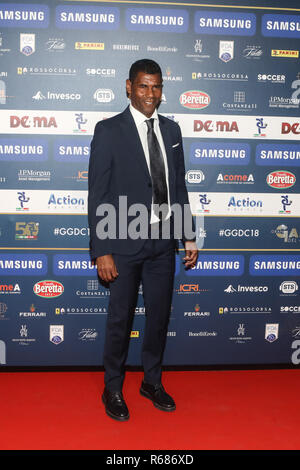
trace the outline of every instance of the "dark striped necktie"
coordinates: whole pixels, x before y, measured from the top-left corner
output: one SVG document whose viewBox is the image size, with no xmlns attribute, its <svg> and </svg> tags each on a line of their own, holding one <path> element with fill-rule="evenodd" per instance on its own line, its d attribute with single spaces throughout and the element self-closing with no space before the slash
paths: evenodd
<svg viewBox="0 0 300 470">
<path fill-rule="evenodd" d="M 158 205 L 164 204 L 168 204 L 168 194 L 166 180 L 166 175 L 165 168 L 162 151 L 155 133 L 153 125 L 155 120 L 152 118 L 145 121 L 148 127 L 147 136 L 150 164 L 150 171 L 152 180 L 152 184 L 153 204 Z M 158 214 L 157 208 L 158 207 L 154 206 L 154 212 L 159 218 L 163 220 L 166 214 Z"/>
</svg>

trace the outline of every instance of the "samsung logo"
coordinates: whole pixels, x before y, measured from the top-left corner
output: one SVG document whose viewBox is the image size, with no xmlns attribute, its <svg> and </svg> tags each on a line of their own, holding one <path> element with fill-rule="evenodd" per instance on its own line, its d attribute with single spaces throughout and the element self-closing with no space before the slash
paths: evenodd
<svg viewBox="0 0 300 470">
<path fill-rule="evenodd" d="M 300 15 L 292 15 L 270 14 L 266 14 L 262 16 L 262 35 L 266 36 L 279 37 L 286 37 L 295 38 L 299 39 L 300 27 Z"/>
<path fill-rule="evenodd" d="M 46 140 L 33 138 L 29 140 L 20 138 L 0 138 L 0 161 L 43 161 L 47 160 L 48 156 L 48 144 Z"/>
<path fill-rule="evenodd" d="M 295 276 L 300 274 L 300 255 L 255 255 L 250 257 L 249 270 L 250 274 L 260 276 L 262 275 L 267 276 L 284 276 L 291 275 Z"/>
<path fill-rule="evenodd" d="M 38 275 L 47 273 L 47 258 L 45 254 L 38 255 L 30 254 L 32 255 L 21 254 L 17 255 L 13 254 L 0 254 L 0 275 Z"/>
<path fill-rule="evenodd" d="M 87 162 L 89 157 L 90 151 L 90 138 L 76 138 L 76 140 L 72 139 L 60 139 L 62 138 L 56 140 L 54 147 L 54 157 L 56 161 L 65 162 Z"/>
<path fill-rule="evenodd" d="M 233 276 L 242 275 L 244 271 L 244 257 L 240 255 L 200 255 L 197 262 L 195 267 L 187 271 L 185 275 L 194 276 Z"/>
<path fill-rule="evenodd" d="M 256 16 L 253 14 L 219 12 L 197 11 L 195 15 L 195 33 L 206 34 L 231 35 L 253 36 L 256 31 Z"/>
<path fill-rule="evenodd" d="M 148 8 L 130 8 L 126 10 L 126 26 L 128 30 L 136 31 L 163 32 L 170 32 L 183 33 L 188 31 L 189 21 L 189 16 L 187 10 L 180 10 Z"/>
<path fill-rule="evenodd" d="M 49 21 L 49 10 L 48 6 L 44 5 L 22 4 L 5 3 L 0 6 L 0 27 L 23 27 L 40 28 L 44 28 L 48 27 Z"/>
<path fill-rule="evenodd" d="M 91 261 L 89 255 L 82 255 L 54 255 L 53 262 L 53 271 L 55 275 L 86 276 L 96 275 L 97 271 L 96 267 Z"/>
<path fill-rule="evenodd" d="M 113 30 L 118 29 L 120 13 L 118 8 L 112 7 L 77 6 L 74 5 L 70 6 L 60 6 L 56 7 L 56 27 L 64 29 L 92 29 Z"/>
<path fill-rule="evenodd" d="M 190 148 L 190 159 L 191 163 L 195 164 L 218 165 L 248 165 L 250 161 L 250 144 L 228 143 L 212 143 L 200 142 L 198 143 L 193 143 Z"/>
<path fill-rule="evenodd" d="M 300 166 L 300 144 L 259 144 L 256 148 L 256 164 L 263 166 L 280 166 L 283 164 L 286 166 Z"/>
</svg>

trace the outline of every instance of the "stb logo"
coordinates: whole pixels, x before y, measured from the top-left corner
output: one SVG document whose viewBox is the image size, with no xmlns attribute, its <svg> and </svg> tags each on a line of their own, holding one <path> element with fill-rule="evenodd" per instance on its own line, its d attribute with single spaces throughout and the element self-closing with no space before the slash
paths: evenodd
<svg viewBox="0 0 300 470">
<path fill-rule="evenodd" d="M 298 285 L 296 281 L 283 281 L 280 285 L 279 290 L 284 294 L 294 294 L 297 290 L 298 292 Z"/>
<path fill-rule="evenodd" d="M 93 97 L 97 102 L 102 103 L 108 103 L 114 100 L 115 97 L 113 91 L 110 89 L 97 89 L 94 94 Z"/>
</svg>

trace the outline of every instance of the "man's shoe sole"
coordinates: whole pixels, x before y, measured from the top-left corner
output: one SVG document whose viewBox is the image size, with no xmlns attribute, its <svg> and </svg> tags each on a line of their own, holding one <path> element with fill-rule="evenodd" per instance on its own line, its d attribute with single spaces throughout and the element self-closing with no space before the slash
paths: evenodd
<svg viewBox="0 0 300 470">
<path fill-rule="evenodd" d="M 106 407 L 106 404 L 104 399 L 102 395 L 102 401 L 105 407 L 106 414 L 113 419 L 117 420 L 118 421 L 126 421 L 128 420 L 130 416 L 129 414 L 126 416 L 122 417 L 115 415 L 109 411 Z"/>
<path fill-rule="evenodd" d="M 151 395 L 141 389 L 140 390 L 140 394 L 145 397 L 152 401 L 153 405 L 157 408 L 163 411 L 175 411 L 176 409 L 176 405 L 173 406 L 175 407 L 164 407 L 155 402 L 152 398 Z"/>
</svg>

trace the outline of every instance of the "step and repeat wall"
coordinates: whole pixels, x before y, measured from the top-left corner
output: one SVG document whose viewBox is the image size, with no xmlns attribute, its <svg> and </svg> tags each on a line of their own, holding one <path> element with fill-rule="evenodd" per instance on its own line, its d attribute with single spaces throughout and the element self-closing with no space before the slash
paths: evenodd
<svg viewBox="0 0 300 470">
<path fill-rule="evenodd" d="M 182 249 L 177 253 L 173 301 L 164 363 L 170 365 L 296 364 L 300 362 L 300 300 L 299 296 L 300 248 L 300 194 L 298 190 L 300 178 L 299 110 L 300 98 L 300 8 L 279 9 L 263 2 L 246 7 L 178 2 L 143 2 L 59 1 L 42 0 L 38 2 L 0 2 L 0 364 L 4 366 L 80 366 L 101 365 L 109 290 L 98 282 L 96 271 L 89 258 L 89 233 L 87 219 L 87 187 L 89 148 L 96 123 L 124 110 L 128 103 L 124 87 L 130 65 L 139 58 L 152 58 L 160 64 L 163 72 L 164 86 L 160 113 L 180 124 L 184 142 L 187 186 L 193 213 L 197 221 L 197 237 L 200 250 L 197 266 L 188 272 L 184 270 Z M 145 314 L 141 284 L 132 330 L 128 363 L 139 366 Z"/>
</svg>

